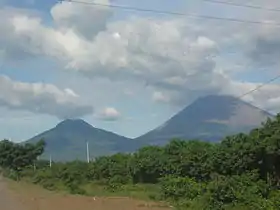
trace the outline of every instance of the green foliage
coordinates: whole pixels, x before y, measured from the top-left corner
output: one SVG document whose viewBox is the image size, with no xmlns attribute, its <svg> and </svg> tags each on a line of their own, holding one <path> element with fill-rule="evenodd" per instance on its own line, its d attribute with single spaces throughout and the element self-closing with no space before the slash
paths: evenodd
<svg viewBox="0 0 280 210">
<path fill-rule="evenodd" d="M 187 176 L 195 179 L 198 181 L 205 181 L 210 179 L 211 172 L 211 165 L 210 163 L 212 155 L 213 155 L 214 145 L 209 143 L 198 141 L 190 141 L 172 140 L 165 148 L 165 153 L 168 160 L 166 166 L 165 175 L 168 174 L 172 175 Z"/>
<path fill-rule="evenodd" d="M 278 190 L 273 190 L 270 192 L 269 199 L 270 200 L 272 205 L 274 209 L 278 209 L 277 208 L 279 209 L 280 205 L 280 191 Z"/>
<path fill-rule="evenodd" d="M 279 210 L 280 204 L 280 115 L 274 120 L 269 120 L 260 128 L 252 130 L 250 134 L 241 134 L 225 137 L 222 142 L 215 144 L 194 140 L 190 141 L 174 140 L 164 147 L 154 146 L 148 146 L 140 149 L 133 154 L 119 154 L 97 158 L 94 162 L 88 163 L 77 161 L 65 163 L 53 163 L 51 169 L 46 161 L 38 161 L 37 157 L 41 155 L 44 149 L 44 143 L 21 145 L 6 141 L 0 142 L 0 168 L 11 178 L 16 179 L 20 176 L 51 190 L 65 190 L 73 194 L 86 194 L 90 195 L 104 193 L 110 195 L 117 194 L 136 197 L 147 198 L 155 200 L 163 200 L 176 205 L 178 209 L 193 210 Z"/>
<path fill-rule="evenodd" d="M 134 183 L 156 183 L 160 177 L 164 174 L 164 166 L 166 163 L 166 157 L 164 153 L 164 149 L 156 146 L 148 146 L 140 149 L 132 156 L 132 160 L 130 165 L 132 174 L 132 176 Z"/>
<path fill-rule="evenodd" d="M 39 141 L 36 145 L 28 144 L 23 145 L 14 143 L 7 140 L 4 140 L 0 142 L 0 165 L 4 170 L 9 171 L 13 173 L 16 173 L 17 179 L 19 178 L 19 172 L 23 170 L 24 168 L 29 167 L 33 164 L 36 160 L 44 151 L 45 144 L 44 141 Z"/>
<path fill-rule="evenodd" d="M 115 155 L 108 157 L 103 157 L 97 158 L 95 162 L 93 163 L 94 177 L 95 179 L 100 180 L 104 179 L 108 180 L 108 183 L 116 183 L 125 184 L 130 182 L 131 181 L 131 177 L 130 166 L 131 156 L 126 154 L 115 154 Z"/>
<path fill-rule="evenodd" d="M 208 196 L 209 202 L 213 208 L 218 206 L 229 205 L 237 205 L 241 204 L 246 206 L 255 207 L 255 209 L 261 208 L 262 209 L 266 209 L 266 203 L 263 201 L 267 199 L 269 192 L 269 186 L 262 180 L 258 180 L 257 176 L 253 172 L 248 174 L 244 174 L 239 176 L 238 175 L 230 176 L 224 176 L 218 177 L 214 180 L 208 184 L 207 191 L 206 195 Z"/>
<path fill-rule="evenodd" d="M 171 199 L 174 201 L 178 201 L 182 199 L 185 199 L 192 200 L 201 195 L 205 189 L 205 185 L 201 183 L 196 182 L 194 179 L 186 177 L 177 177 L 169 176 L 162 179 L 161 180 L 161 191 L 163 199 Z"/>
<path fill-rule="evenodd" d="M 71 194 L 78 194 L 82 195 L 86 194 L 86 191 L 82 188 L 75 182 L 71 183 L 68 185 L 68 188 Z"/>
</svg>

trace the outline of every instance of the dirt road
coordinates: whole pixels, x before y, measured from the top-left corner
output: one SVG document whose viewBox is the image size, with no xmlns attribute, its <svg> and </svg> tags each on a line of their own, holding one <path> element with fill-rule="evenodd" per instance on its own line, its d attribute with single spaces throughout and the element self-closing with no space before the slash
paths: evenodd
<svg viewBox="0 0 280 210">
<path fill-rule="evenodd" d="M 136 199 L 126 198 L 101 197 L 97 198 L 80 196 L 75 196 L 64 194 L 60 194 L 47 191 L 37 186 L 26 183 L 19 183 L 8 181 L 4 181 L 0 177 L 0 210 L 60 210 L 64 209 L 71 210 L 113 210 L 165 210 L 171 210 L 156 203 L 134 200 Z"/>
<path fill-rule="evenodd" d="M 3 179 L 0 175 L 0 210 L 27 210 L 21 205 L 20 201 L 19 203 L 15 197 L 14 198 L 11 192 L 8 188 L 6 184 L 7 183 L 4 183 Z"/>
</svg>

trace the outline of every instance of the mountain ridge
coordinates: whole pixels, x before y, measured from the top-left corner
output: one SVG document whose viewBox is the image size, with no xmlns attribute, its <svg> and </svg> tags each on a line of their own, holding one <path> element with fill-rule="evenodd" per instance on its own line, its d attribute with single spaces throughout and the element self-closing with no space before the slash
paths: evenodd
<svg viewBox="0 0 280 210">
<path fill-rule="evenodd" d="M 41 139 L 45 139 L 47 144 L 46 151 L 43 158 L 48 158 L 49 155 L 52 155 L 53 159 L 66 161 L 75 159 L 86 160 L 86 141 L 89 142 L 91 157 L 115 154 L 119 152 L 132 152 L 140 147 L 150 145 L 163 145 L 173 138 L 179 138 L 187 140 L 198 139 L 209 141 L 218 141 L 225 136 L 241 132 L 248 132 L 259 125 L 268 118 L 273 118 L 274 116 L 267 112 L 250 104 L 232 96 L 224 96 L 210 95 L 198 99 L 174 115 L 168 120 L 156 128 L 134 139 L 128 138 L 100 128 L 96 128 L 83 120 L 79 119 L 68 119 L 59 123 L 54 127 L 26 141 L 29 143 L 35 143 Z"/>
<path fill-rule="evenodd" d="M 42 133 L 37 135 L 30 139 L 24 142 L 31 143 L 35 143 L 41 139 L 45 140 L 47 144 L 46 146 L 46 150 L 42 158 L 47 158 L 51 155 L 54 160 L 66 161 L 75 159 L 84 160 L 86 159 L 86 142 L 89 142 L 89 148 L 91 152 L 91 158 L 99 156 L 112 154 L 116 152 L 124 152 L 129 149 L 128 147 L 130 144 L 131 139 L 114 133 L 109 131 L 94 127 L 88 123 L 81 119 L 67 119 L 57 124 L 55 127 L 54 127 Z M 121 144 L 122 145 L 127 145 L 126 147 L 122 148 Z"/>
<path fill-rule="evenodd" d="M 217 141 L 225 136 L 239 132 L 248 132 L 253 128 L 258 126 L 268 118 L 273 118 L 274 116 L 268 112 L 252 105 L 244 101 L 232 96 L 226 95 L 218 96 L 220 95 L 209 95 L 204 97 L 199 98 L 191 104 L 180 111 L 158 127 L 135 139 L 135 140 L 151 144 L 165 144 L 171 138 L 182 138 L 187 139 L 200 138 L 207 141 L 207 140 L 212 141 L 216 138 Z M 201 129 L 201 133 L 196 131 L 202 126 L 209 127 L 206 129 Z M 182 131 L 183 126 L 188 129 L 187 133 Z"/>
</svg>

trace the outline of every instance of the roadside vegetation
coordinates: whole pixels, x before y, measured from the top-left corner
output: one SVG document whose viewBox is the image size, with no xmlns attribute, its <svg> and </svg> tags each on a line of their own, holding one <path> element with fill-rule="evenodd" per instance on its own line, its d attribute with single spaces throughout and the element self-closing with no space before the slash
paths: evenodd
<svg viewBox="0 0 280 210">
<path fill-rule="evenodd" d="M 20 179 L 40 185 L 49 190 L 64 191 L 68 193 L 95 196 L 126 196 L 143 199 L 149 199 L 161 201 L 174 205 L 177 209 L 192 210 L 279 210 L 280 206 L 280 114 L 273 120 L 268 119 L 261 127 L 253 130 L 248 134 L 240 134 L 226 137 L 219 143 L 214 144 L 197 140 L 183 141 L 178 139 L 173 140 L 167 145 L 163 147 L 155 146 L 148 146 L 140 149 L 133 154 L 116 154 L 111 156 L 101 157 L 90 163 L 78 161 L 63 163 L 53 163 L 50 168 L 48 161 L 38 161 L 37 158 L 43 153 L 45 145 L 43 141 L 33 145 L 28 144 L 24 145 L 16 144 L 5 140 L 0 143 L 0 165 L 5 175 L 16 180 Z"/>
</svg>

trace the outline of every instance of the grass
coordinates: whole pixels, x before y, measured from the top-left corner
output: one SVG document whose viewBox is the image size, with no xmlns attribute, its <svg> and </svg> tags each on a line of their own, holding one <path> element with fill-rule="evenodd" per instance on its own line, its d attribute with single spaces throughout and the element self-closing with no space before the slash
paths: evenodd
<svg viewBox="0 0 280 210">
<path fill-rule="evenodd" d="M 166 204 L 159 202 L 154 202 L 144 201 L 141 199 L 134 199 L 131 197 L 136 197 L 145 199 L 149 199 L 145 194 L 149 189 L 153 189 L 155 186 L 124 186 L 124 191 L 120 191 L 110 192 L 103 187 L 94 183 L 84 185 L 84 188 L 87 189 L 87 193 L 91 193 L 96 196 L 69 195 L 69 193 L 44 190 L 41 186 L 32 184 L 25 181 L 18 182 L 9 180 L 5 180 L 11 190 L 14 194 L 16 199 L 20 200 L 26 209 L 35 210 L 41 209 L 42 210 L 50 210 L 48 209 L 59 210 L 63 209 L 74 210 L 80 209 L 87 210 L 97 209 L 104 210 L 109 210 L 113 209 L 118 210 L 155 210 L 170 209 Z M 132 190 L 132 193 L 128 192 L 128 190 Z"/>
<path fill-rule="evenodd" d="M 106 187 L 96 183 L 92 183 L 85 185 L 83 188 L 88 196 L 97 197 L 105 197 L 116 198 L 120 197 L 125 198 L 130 198 L 138 200 L 147 201 L 148 203 L 144 203 L 139 206 L 140 207 L 144 207 L 155 208 L 153 207 L 161 208 L 165 208 L 171 206 L 164 202 L 160 202 L 158 198 L 159 198 L 160 191 L 159 186 L 151 184 L 145 184 L 127 185 L 123 185 L 113 191 L 112 190 L 108 190 Z M 157 203 L 149 203 L 151 201 L 157 201 Z"/>
<path fill-rule="evenodd" d="M 158 191 L 158 187 L 154 185 L 134 185 L 136 186 L 128 185 L 124 186 L 113 192 L 96 183 L 91 183 L 81 186 L 86 192 L 87 196 L 79 195 L 70 195 L 69 192 L 59 190 L 53 191 L 49 191 L 42 188 L 41 186 L 32 184 L 26 180 L 18 182 L 9 180 L 6 180 L 10 189 L 16 193 L 18 198 L 25 202 L 31 210 L 36 209 L 48 210 L 50 209 L 59 210 L 64 209 L 75 210 L 82 206 L 82 209 L 87 210 L 93 209 L 108 210 L 114 209 L 119 210 L 129 210 L 133 209 L 138 210 L 152 210 L 171 209 L 164 202 L 151 202 L 150 194 Z"/>
<path fill-rule="evenodd" d="M 126 185 L 122 185 L 115 188 L 109 188 L 106 185 L 95 182 L 91 182 L 79 186 L 83 192 L 81 195 L 92 197 L 118 197 L 131 198 L 144 201 L 159 201 L 160 189 L 158 185 L 150 184 L 138 184 L 134 185 L 130 184 Z M 62 182 L 58 181 L 52 182 L 52 181 L 44 183 L 38 184 L 39 185 L 31 184 L 33 179 L 28 178 L 24 178 L 18 183 L 14 181 L 8 181 L 11 185 L 11 187 L 18 187 L 20 184 L 20 188 L 23 189 L 27 187 L 37 189 L 44 188 L 50 192 L 49 190 L 61 194 L 72 194 L 68 187 Z"/>
<path fill-rule="evenodd" d="M 83 189 L 87 192 L 85 193 L 90 196 L 105 197 L 110 197 L 114 196 L 127 197 L 138 199 L 146 201 L 157 200 L 159 192 L 159 187 L 155 185 L 142 185 L 144 184 L 138 185 L 124 185 L 117 188 L 113 191 L 109 189 L 108 189 L 104 186 L 95 183 L 91 183 L 84 186 L 83 185 Z"/>
<path fill-rule="evenodd" d="M 52 179 L 42 180 L 42 182 L 37 184 L 38 185 L 32 184 L 35 180 L 33 178 L 26 176 L 19 182 L 9 181 L 10 187 L 15 189 L 15 191 L 21 191 L 27 189 L 33 191 L 35 190 L 35 195 L 37 189 L 39 194 L 42 194 L 38 191 L 42 190 L 49 195 L 75 195 L 80 194 L 80 196 L 88 197 L 107 198 L 116 198 L 133 199 L 149 203 L 155 203 L 151 205 L 153 205 L 165 207 L 169 206 L 159 201 L 160 190 L 158 185 L 150 184 L 138 184 L 134 185 L 130 184 L 126 185 L 118 185 L 109 187 L 109 186 L 102 182 L 92 182 L 80 185 L 75 186 L 68 186 L 62 181 L 56 179 Z"/>
</svg>

